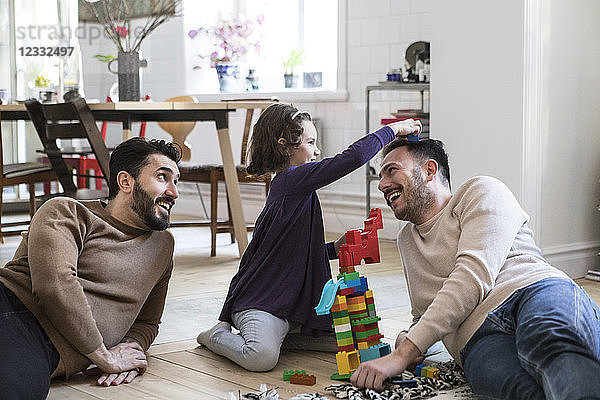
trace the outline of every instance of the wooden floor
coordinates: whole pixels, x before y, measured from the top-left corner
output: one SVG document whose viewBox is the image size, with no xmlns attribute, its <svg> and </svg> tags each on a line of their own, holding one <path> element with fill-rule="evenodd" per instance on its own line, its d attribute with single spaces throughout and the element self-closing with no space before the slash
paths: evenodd
<svg viewBox="0 0 600 400">
<path fill-rule="evenodd" d="M 323 387 L 335 382 L 328 377 L 336 371 L 335 356 L 331 353 L 305 352 L 283 352 L 275 369 L 266 373 L 252 373 L 196 344 L 195 337 L 198 332 L 214 325 L 231 277 L 236 271 L 239 260 L 236 256 L 237 246 L 228 243 L 228 235 L 219 235 L 218 257 L 210 258 L 208 228 L 177 228 L 172 231 L 176 238 L 175 268 L 168 295 L 167 304 L 159 337 L 149 351 L 149 367 L 145 375 L 137 378 L 131 384 L 108 388 L 96 386 L 93 378 L 79 374 L 67 381 L 54 381 L 48 399 L 229 399 L 229 392 L 242 393 L 257 391 L 262 383 L 267 384 L 269 388 L 277 387 L 281 399 L 287 399 L 301 393 L 313 393 L 328 394 Z M 382 263 L 359 267 L 359 272 L 379 287 L 374 291 L 378 315 L 383 318 L 379 326 L 387 341 L 391 341 L 399 330 L 407 328 L 411 319 L 399 257 L 394 243 L 381 240 Z M 304 369 L 317 377 L 317 385 L 310 387 L 291 384 L 282 380 L 283 369 Z M 7 238 L 5 244 L 0 246 L 0 260 L 5 263 L 12 255 L 19 242 L 19 238 Z M 600 302 L 600 283 L 581 279 L 580 283 L 590 293 L 596 302 Z M 337 262 L 332 262 L 332 271 L 337 274 Z"/>
</svg>

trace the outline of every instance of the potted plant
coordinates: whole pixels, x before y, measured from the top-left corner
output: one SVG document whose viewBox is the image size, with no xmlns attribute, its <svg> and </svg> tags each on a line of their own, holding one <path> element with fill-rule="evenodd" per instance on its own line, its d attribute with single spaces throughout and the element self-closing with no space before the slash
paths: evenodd
<svg viewBox="0 0 600 400">
<path fill-rule="evenodd" d="M 284 72 L 284 76 L 285 88 L 296 88 L 298 81 L 298 76 L 294 74 L 294 69 L 305 61 L 304 49 L 297 50 L 293 49 L 290 53 L 287 59 L 283 60 Z"/>
<path fill-rule="evenodd" d="M 210 49 L 198 55 L 202 59 L 209 58 L 211 67 L 215 68 L 219 79 L 220 88 L 222 92 L 234 92 L 240 90 L 239 73 L 239 67 L 237 63 L 251 50 L 260 52 L 260 26 L 265 18 L 260 14 L 255 20 L 242 19 L 238 18 L 224 21 L 212 26 L 199 28 L 188 32 L 189 37 L 193 39 L 197 37 L 201 39 L 200 47 Z M 193 69 L 199 69 L 202 67 L 197 65 Z"/>
</svg>

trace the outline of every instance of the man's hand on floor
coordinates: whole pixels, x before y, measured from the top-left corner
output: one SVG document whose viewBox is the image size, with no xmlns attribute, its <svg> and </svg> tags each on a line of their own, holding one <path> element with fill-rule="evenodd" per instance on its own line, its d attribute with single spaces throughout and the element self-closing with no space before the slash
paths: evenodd
<svg viewBox="0 0 600 400">
<path fill-rule="evenodd" d="M 145 371 L 145 369 L 135 369 L 133 370 L 127 371 L 119 373 L 103 373 L 97 380 L 97 385 L 104 386 L 116 386 L 122 383 L 126 384 L 132 382 L 137 375 L 142 375 Z"/>
<path fill-rule="evenodd" d="M 126 372 L 131 372 L 132 370 L 143 371 L 147 368 L 147 361 L 145 352 L 138 342 L 127 342 L 120 343 L 113 347 L 108 349 L 103 345 L 93 352 L 85 355 L 105 373 L 112 374 L 118 374 Z"/>
</svg>

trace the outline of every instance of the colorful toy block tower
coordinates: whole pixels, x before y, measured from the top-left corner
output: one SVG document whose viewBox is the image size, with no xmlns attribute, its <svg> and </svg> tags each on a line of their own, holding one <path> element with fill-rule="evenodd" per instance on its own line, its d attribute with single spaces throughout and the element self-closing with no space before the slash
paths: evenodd
<svg viewBox="0 0 600 400">
<path fill-rule="evenodd" d="M 315 309 L 318 315 L 332 314 L 333 322 L 338 348 L 336 356 L 338 372 L 332 375 L 331 379 L 347 379 L 357 368 L 360 363 L 381 357 L 391 352 L 390 345 L 381 342 L 382 335 L 379 331 L 378 323 L 380 319 L 376 314 L 373 293 L 368 287 L 367 279 L 355 271 L 355 266 L 360 265 L 362 260 L 367 264 L 378 263 L 380 259 L 377 230 L 383 228 L 381 209 L 371 209 L 368 217 L 364 222 L 364 229 L 347 231 L 345 235 L 346 244 L 341 246 L 339 253 L 339 273 L 337 282 L 330 280 L 324 286 L 319 304 Z"/>
</svg>

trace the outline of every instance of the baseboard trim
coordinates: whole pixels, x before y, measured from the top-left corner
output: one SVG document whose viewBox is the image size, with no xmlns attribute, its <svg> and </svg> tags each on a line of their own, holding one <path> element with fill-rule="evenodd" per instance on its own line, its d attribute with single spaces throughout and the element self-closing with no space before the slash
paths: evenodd
<svg viewBox="0 0 600 400">
<path fill-rule="evenodd" d="M 541 250 L 544 256 L 550 264 L 562 270 L 573 279 L 584 277 L 588 270 L 600 267 L 600 257 L 598 257 L 598 251 L 600 248 L 600 241 L 592 241 L 590 242 L 582 242 L 563 245 L 545 247 Z"/>
</svg>

